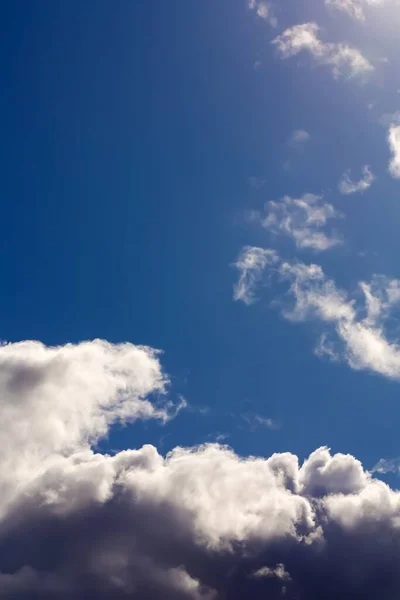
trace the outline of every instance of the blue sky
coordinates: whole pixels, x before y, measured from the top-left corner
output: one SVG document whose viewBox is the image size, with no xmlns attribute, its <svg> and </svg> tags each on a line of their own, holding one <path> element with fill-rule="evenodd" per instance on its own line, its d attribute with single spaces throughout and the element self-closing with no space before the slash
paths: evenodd
<svg viewBox="0 0 400 600">
<path fill-rule="evenodd" d="M 1 3 L 1 149 L 0 442 L 0 597 L 5 600 L 264 600 L 377 600 L 398 600 L 400 593 L 399 389 L 400 373 L 400 149 L 399 0 L 152 0 L 38 0 Z"/>
<path fill-rule="evenodd" d="M 99 337 L 114 342 L 128 341 L 163 349 L 162 362 L 171 379 L 170 397 L 184 396 L 190 406 L 166 426 L 138 424 L 113 430 L 104 447 L 121 448 L 151 441 L 163 450 L 215 440 L 220 433 L 240 454 L 265 454 L 288 450 L 304 456 L 323 443 L 335 450 L 353 453 L 370 468 L 379 458 L 399 455 L 396 433 L 399 425 L 398 385 L 389 378 L 316 357 L 313 352 L 319 327 L 313 322 L 292 326 L 270 304 L 275 295 L 271 289 L 249 308 L 232 300 L 232 289 L 238 274 L 233 265 L 243 245 L 276 248 L 286 258 L 321 264 L 331 278 L 350 292 L 375 273 L 398 278 L 398 181 L 388 173 L 390 151 L 381 116 L 394 113 L 398 107 L 397 38 L 391 23 L 399 11 L 394 7 L 367 8 L 365 22 L 312 2 L 281 4 L 274 9 L 278 25 L 274 27 L 241 0 L 197 3 L 43 2 L 19 2 L 2 5 L 3 92 L 1 98 L 2 162 L 2 250 L 0 267 L 3 285 L 0 307 L 3 340 L 38 339 L 52 346 Z M 292 240 L 272 233 L 246 217 L 249 211 L 262 211 L 265 203 L 306 193 L 320 194 L 344 216 L 333 225 L 345 242 L 325 252 L 296 248 Z M 321 64 L 305 51 L 284 60 L 271 41 L 297 23 L 318 21 L 323 42 L 344 43 L 359 49 L 375 69 L 364 76 L 333 75 L 331 65 Z M 366 192 L 341 196 L 337 184 L 346 169 L 356 181 L 367 164 L 377 178 Z M 276 422 L 276 428 L 249 425 L 245 418 L 256 414 Z M 295 130 L 307 131 L 309 139 L 290 143 Z"/>
</svg>

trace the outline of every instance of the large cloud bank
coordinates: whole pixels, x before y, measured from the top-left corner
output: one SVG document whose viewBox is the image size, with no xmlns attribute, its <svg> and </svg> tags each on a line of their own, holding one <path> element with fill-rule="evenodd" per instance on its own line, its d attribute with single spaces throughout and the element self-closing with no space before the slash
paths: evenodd
<svg viewBox="0 0 400 600">
<path fill-rule="evenodd" d="M 95 453 L 92 446 L 117 419 L 154 418 L 165 420 L 173 416 L 175 408 L 160 401 L 167 382 L 162 372 L 157 354 L 148 348 L 94 342 L 51 349 L 33 341 L 0 347 L 0 387 L 2 451 L 0 462 L 0 598 L 8 599 L 136 599 L 197 600 L 253 598 L 321 600 L 366 598 L 397 599 L 400 592 L 400 494 L 366 472 L 354 457 L 340 454 L 332 456 L 326 448 L 317 449 L 302 465 L 293 454 L 277 454 L 267 458 L 240 458 L 226 446 L 210 445 L 189 449 L 178 448 L 163 458 L 152 445 L 107 456 Z"/>
</svg>

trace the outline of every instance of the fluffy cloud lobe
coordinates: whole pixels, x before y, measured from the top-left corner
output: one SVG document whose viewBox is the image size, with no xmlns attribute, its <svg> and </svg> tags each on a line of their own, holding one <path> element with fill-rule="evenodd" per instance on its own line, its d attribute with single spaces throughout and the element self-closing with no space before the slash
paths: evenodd
<svg viewBox="0 0 400 600">
<path fill-rule="evenodd" d="M 239 270 L 239 279 L 234 288 L 234 299 L 239 300 L 248 305 L 253 303 L 256 299 L 254 291 L 257 285 L 260 281 L 265 268 L 275 264 L 279 259 L 278 254 L 273 250 L 247 246 L 242 249 L 242 250 L 234 266 Z"/>
<path fill-rule="evenodd" d="M 162 371 L 157 352 L 149 348 L 125 344 L 114 345 L 98 340 L 59 347 L 47 347 L 40 343 L 30 341 L 0 346 L 0 431 L 3 447 L 0 457 L 0 516 L 18 492 L 19 486 L 36 477 L 39 471 L 51 466 L 55 456 L 63 457 L 73 452 L 83 451 L 106 435 L 111 425 L 152 418 L 167 421 L 172 415 L 175 409 L 163 399 L 168 381 Z"/>
<path fill-rule="evenodd" d="M 395 178 L 400 178 L 400 125 L 392 124 L 389 128 L 388 137 L 388 141 L 392 157 L 389 164 L 389 171 L 391 175 Z"/>
<path fill-rule="evenodd" d="M 358 49 L 341 43 L 331 43 L 323 42 L 319 37 L 320 29 L 316 23 L 311 22 L 303 24 L 297 25 L 287 29 L 272 42 L 276 47 L 281 57 L 285 59 L 297 55 L 301 52 L 308 52 L 317 64 L 330 66 L 335 79 L 342 77 L 363 77 L 372 71 L 373 67 L 370 63 L 361 53 Z"/>
</svg>

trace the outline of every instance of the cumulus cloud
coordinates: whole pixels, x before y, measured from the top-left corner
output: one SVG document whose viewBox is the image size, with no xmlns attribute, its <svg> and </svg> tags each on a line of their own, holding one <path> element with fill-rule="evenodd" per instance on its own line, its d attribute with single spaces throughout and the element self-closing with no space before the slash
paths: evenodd
<svg viewBox="0 0 400 600">
<path fill-rule="evenodd" d="M 262 18 L 264 20 L 269 23 L 272 27 L 276 28 L 278 25 L 277 19 L 274 13 L 273 6 L 268 2 L 261 0 L 249 0 L 248 5 L 251 10 L 254 10 L 258 17 Z"/>
<path fill-rule="evenodd" d="M 254 290 L 259 281 L 266 266 L 275 264 L 279 260 L 278 255 L 274 250 L 260 248 L 256 247 L 246 246 L 242 250 L 234 266 L 240 271 L 239 279 L 237 283 L 234 287 L 234 299 L 243 301 L 247 305 L 251 304 L 256 300 Z"/>
<path fill-rule="evenodd" d="M 327 354 L 330 358 L 346 361 L 351 368 L 358 370 L 368 370 L 392 379 L 400 380 L 400 347 L 397 341 L 391 337 L 386 325 L 394 310 L 400 306 L 400 280 L 387 278 L 382 276 L 374 276 L 370 282 L 358 282 L 359 293 L 352 297 L 345 291 L 337 287 L 334 281 L 326 277 L 321 267 L 315 264 L 308 265 L 301 262 L 286 262 L 278 258 L 275 263 L 274 270 L 282 280 L 288 282 L 290 292 L 286 297 L 293 301 L 283 308 L 282 313 L 285 318 L 292 321 L 304 321 L 313 319 L 331 327 L 332 339 L 324 331 L 317 348 L 317 355 Z M 360 293 L 363 299 L 362 303 L 358 300 Z"/>
<path fill-rule="evenodd" d="M 389 171 L 393 178 L 400 178 L 400 125 L 393 124 L 389 127 L 388 136 L 388 141 L 392 157 L 389 164 Z"/>
<path fill-rule="evenodd" d="M 325 0 L 325 5 L 346 13 L 356 20 L 363 21 L 365 20 L 365 9 L 369 7 L 379 6 L 383 6 L 385 4 L 385 0 Z"/>
<path fill-rule="evenodd" d="M 164 457 L 152 446 L 122 451 L 112 456 L 96 453 L 93 444 L 118 420 L 155 417 L 168 420 L 172 408 L 155 400 L 168 384 L 155 351 L 145 347 L 97 341 L 51 349 L 34 341 L 0 347 L 0 424 L 3 443 L 0 465 L 0 597 L 5 600 L 123 600 L 129 598 L 140 600 L 236 600 L 240 598 L 303 599 L 373 597 L 389 600 L 396 598 L 400 590 L 399 560 L 400 532 L 398 525 L 400 494 L 370 475 L 352 455 L 331 454 L 327 448 L 318 448 L 301 464 L 296 456 L 289 453 L 243 458 L 226 446 L 210 444 L 192 448 L 176 448 Z"/>
<path fill-rule="evenodd" d="M 164 396 L 168 380 L 162 371 L 157 352 L 151 348 L 129 344 L 112 344 L 100 340 L 56 347 L 48 347 L 38 342 L 30 341 L 1 345 L 0 350 L 0 434 L 2 441 L 2 451 L 0 455 L 0 516 L 7 506 L 13 499 L 21 482 L 26 483 L 37 475 L 39 470 L 48 468 L 55 456 L 65 456 L 69 453 L 82 451 L 106 435 L 111 425 L 117 422 L 124 423 L 140 419 L 155 418 L 165 422 L 172 416 L 177 408 L 168 403 Z"/>
<path fill-rule="evenodd" d="M 271 232 L 285 235 L 293 239 L 298 248 L 308 248 L 318 251 L 325 251 L 341 243 L 341 238 L 331 232 L 327 234 L 324 230 L 329 220 L 339 218 L 343 216 L 329 203 L 324 201 L 322 196 L 311 194 L 305 194 L 300 198 L 293 198 L 287 195 L 279 202 L 271 201 L 266 204 L 266 216 L 261 219 L 262 225 Z"/>
<path fill-rule="evenodd" d="M 13 470 L 2 467 L 3 478 L 15 487 L 15 497 L 4 509 L 0 521 L 0 596 L 6 600 L 85 600 L 162 599 L 171 600 L 237 600 L 244 598 L 279 600 L 284 595 L 289 600 L 331 598 L 377 597 L 387 600 L 397 597 L 400 587 L 400 577 L 398 569 L 400 533 L 398 526 L 400 494 L 369 474 L 353 456 L 341 454 L 332 455 L 327 448 L 319 448 L 301 464 L 296 456 L 289 453 L 275 454 L 268 458 L 241 458 L 226 446 L 212 444 L 191 448 L 176 448 L 164 458 L 151 446 L 123 451 L 113 456 L 95 454 L 83 432 L 68 451 L 58 452 L 53 445 L 44 444 L 42 455 L 31 459 L 31 472 L 17 479 Z M 25 435 L 18 434 L 19 453 L 28 455 L 30 451 L 30 430 L 26 429 Z M 51 385 L 54 397 L 62 392 L 63 382 L 56 378 Z M 11 378 L 3 367 L 2 392 L 15 373 L 10 362 Z M 82 390 L 90 391 L 91 385 L 85 385 L 84 368 L 81 374 Z M 65 414 L 62 410 L 56 419 L 67 427 Z M 41 403 L 43 397 L 35 387 L 35 403 Z M 26 378 L 23 385 L 25 396 L 30 394 Z M 45 389 L 42 403 L 48 403 Z M 27 417 L 32 405 L 27 403 Z M 86 405 L 83 393 L 80 404 Z"/>
<path fill-rule="evenodd" d="M 316 23 L 308 22 L 309 23 L 299 24 L 287 29 L 272 42 L 276 47 L 281 57 L 285 59 L 296 55 L 303 51 L 308 52 L 317 63 L 321 65 L 327 65 L 331 67 L 334 78 L 347 77 L 362 77 L 370 73 L 373 69 L 373 67 L 357 48 L 352 47 L 342 43 L 331 43 L 323 42 L 319 37 L 320 28 Z"/>
<path fill-rule="evenodd" d="M 367 165 L 362 168 L 362 176 L 360 180 L 356 181 L 351 180 L 350 175 L 350 171 L 346 171 L 342 176 L 339 182 L 338 186 L 339 192 L 345 195 L 348 195 L 359 192 L 363 192 L 369 188 L 375 179 L 375 177 L 370 169 Z"/>
</svg>

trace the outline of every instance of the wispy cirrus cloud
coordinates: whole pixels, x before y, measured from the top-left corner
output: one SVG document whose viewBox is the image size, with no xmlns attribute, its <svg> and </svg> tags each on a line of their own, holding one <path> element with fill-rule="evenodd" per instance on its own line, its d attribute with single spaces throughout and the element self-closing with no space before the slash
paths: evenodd
<svg viewBox="0 0 400 600">
<path fill-rule="evenodd" d="M 255 288 L 260 281 L 264 270 L 268 266 L 273 265 L 279 261 L 279 256 L 275 250 L 268 249 L 264 249 L 257 247 L 246 246 L 242 250 L 237 260 L 233 266 L 239 270 L 239 279 L 234 288 L 234 299 L 239 300 L 248 305 L 253 303 L 256 299 L 255 292 Z"/>
<path fill-rule="evenodd" d="M 266 183 L 266 179 L 262 177 L 258 176 L 253 176 L 249 177 L 248 182 L 250 186 L 251 187 L 256 190 L 260 190 L 265 184 Z"/>
<path fill-rule="evenodd" d="M 242 415 L 243 420 L 248 426 L 253 431 L 259 428 L 264 428 L 273 430 L 280 428 L 277 422 L 270 418 L 254 412 L 248 412 Z"/>
<path fill-rule="evenodd" d="M 369 166 L 365 165 L 362 169 L 362 175 L 361 179 L 355 181 L 350 178 L 350 171 L 346 171 L 342 176 L 338 184 L 338 188 L 341 194 L 348 195 L 359 192 L 362 193 L 368 189 L 376 179 Z"/>
<path fill-rule="evenodd" d="M 269 23 L 272 27 L 276 28 L 278 26 L 278 22 L 275 14 L 273 5 L 269 2 L 262 0 L 249 0 L 248 5 L 251 10 L 254 10 L 257 16 Z"/>
<path fill-rule="evenodd" d="M 400 306 L 400 280 L 387 278 L 383 276 L 374 276 L 370 282 L 359 282 L 358 293 L 351 296 L 344 290 L 338 288 L 332 279 L 327 278 L 319 265 L 285 261 L 279 258 L 275 261 L 274 270 L 282 282 L 287 282 L 289 287 L 286 300 L 291 298 L 291 302 L 282 308 L 282 314 L 288 321 L 299 322 L 311 320 L 325 324 L 325 329 L 317 346 L 317 355 L 328 354 L 330 358 L 346 361 L 349 366 L 356 370 L 368 370 L 392 379 L 400 380 L 400 347 L 387 331 L 386 324 L 393 310 Z M 327 334 L 326 326 L 330 327 L 331 334 Z M 361 293 L 363 301 L 358 299 Z"/>
<path fill-rule="evenodd" d="M 310 139 L 310 135 L 306 130 L 302 129 L 297 129 L 293 131 L 289 140 L 289 145 L 293 146 L 294 147 L 299 147 L 306 143 Z"/>
<path fill-rule="evenodd" d="M 353 18 L 359 21 L 365 21 L 366 16 L 365 14 L 365 10 L 370 7 L 374 7 L 383 6 L 387 0 L 325 0 L 325 5 L 329 7 L 346 13 Z"/>
<path fill-rule="evenodd" d="M 260 215 L 259 219 L 264 227 L 271 232 L 288 236 L 293 239 L 297 247 L 303 249 L 307 248 L 317 251 L 324 251 L 344 242 L 339 236 L 324 230 L 330 220 L 341 218 L 341 213 L 334 208 L 332 204 L 326 202 L 322 196 L 308 193 L 299 198 L 293 198 L 287 195 L 280 201 L 270 201 L 265 204 L 265 215 Z"/>
<path fill-rule="evenodd" d="M 372 473 L 386 474 L 390 473 L 399 474 L 400 472 L 400 457 L 395 458 L 385 459 L 380 459 L 374 466 L 371 470 Z"/>
<path fill-rule="evenodd" d="M 320 28 L 315 22 L 309 22 L 308 23 L 300 24 L 287 29 L 272 42 L 276 47 L 281 58 L 285 59 L 296 55 L 302 52 L 308 52 L 317 64 L 330 66 L 335 79 L 342 77 L 363 77 L 372 72 L 374 68 L 370 62 L 366 59 L 358 49 L 343 43 L 332 43 L 324 42 L 319 38 Z"/>
</svg>

